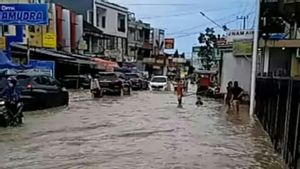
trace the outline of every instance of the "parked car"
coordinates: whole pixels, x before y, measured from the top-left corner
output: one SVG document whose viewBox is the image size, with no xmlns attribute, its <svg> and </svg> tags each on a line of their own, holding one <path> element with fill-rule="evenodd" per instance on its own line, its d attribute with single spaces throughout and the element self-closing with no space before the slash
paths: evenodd
<svg viewBox="0 0 300 169">
<path fill-rule="evenodd" d="M 148 81 L 143 78 L 140 74 L 136 73 L 127 73 L 125 74 L 126 78 L 130 80 L 132 85 L 132 88 L 136 90 L 147 90 L 148 88 Z"/>
<path fill-rule="evenodd" d="M 130 95 L 132 90 L 131 82 L 128 80 L 126 80 L 125 76 L 123 73 L 115 72 L 102 72 L 100 73 L 99 74 L 99 82 L 104 94 L 116 94 L 122 96 L 125 94 Z"/>
<path fill-rule="evenodd" d="M 61 81 L 64 87 L 68 88 L 69 89 L 79 89 L 77 88 L 89 89 L 90 87 L 90 79 L 88 75 L 68 75 L 64 76 L 61 80 Z"/>
<path fill-rule="evenodd" d="M 151 91 L 158 90 L 166 91 L 169 90 L 169 84 L 167 76 L 154 76 L 151 80 L 149 86 L 149 88 Z"/>
<path fill-rule="evenodd" d="M 16 75 L 16 77 L 18 79 L 18 83 L 20 86 L 22 90 L 21 96 L 21 100 L 24 104 L 24 109 L 41 109 L 59 106 L 68 105 L 69 101 L 69 94 L 67 90 L 54 78 L 46 75 L 30 74 L 20 74 Z M 2 77 L 0 83 L 0 90 L 2 90 L 5 86 L 7 77 Z"/>
</svg>

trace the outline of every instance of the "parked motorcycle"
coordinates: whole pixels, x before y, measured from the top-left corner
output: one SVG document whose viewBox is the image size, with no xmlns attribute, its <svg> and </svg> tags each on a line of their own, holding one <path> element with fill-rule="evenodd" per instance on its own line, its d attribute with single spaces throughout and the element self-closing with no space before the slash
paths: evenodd
<svg viewBox="0 0 300 169">
<path fill-rule="evenodd" d="M 9 103 L 6 101 L 2 99 L 0 99 L 0 126 L 2 127 L 15 126 L 19 125 L 23 123 L 23 103 L 18 103 L 17 108 L 15 109 L 17 109 L 14 113 L 9 107 Z"/>
</svg>

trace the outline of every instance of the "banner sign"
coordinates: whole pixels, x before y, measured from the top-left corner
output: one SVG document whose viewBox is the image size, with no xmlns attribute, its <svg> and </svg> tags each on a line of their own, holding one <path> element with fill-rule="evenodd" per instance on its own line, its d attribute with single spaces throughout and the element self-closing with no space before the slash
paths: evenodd
<svg viewBox="0 0 300 169">
<path fill-rule="evenodd" d="M 43 47 L 48 48 L 56 48 L 57 46 L 56 34 L 54 33 L 45 33 L 43 36 Z"/>
<path fill-rule="evenodd" d="M 55 75 L 55 63 L 54 61 L 50 61 L 36 60 L 30 60 L 29 64 L 32 65 L 34 70 L 40 73 L 41 73 L 54 77 Z"/>
<path fill-rule="evenodd" d="M 230 43 L 231 43 L 235 40 L 252 40 L 254 37 L 254 30 L 229 30 L 228 32 L 227 30 L 227 34 L 226 41 Z"/>
<path fill-rule="evenodd" d="M 192 49 L 192 51 L 196 53 L 196 52 L 199 53 L 201 51 L 201 47 L 199 46 L 194 46 Z"/>
<path fill-rule="evenodd" d="M 48 23 L 48 5 L 46 4 L 0 4 L 0 25 L 47 25 Z"/>
<path fill-rule="evenodd" d="M 166 38 L 165 41 L 165 49 L 174 49 L 175 39 L 173 38 Z"/>
<path fill-rule="evenodd" d="M 234 41 L 233 44 L 233 55 L 236 56 L 248 56 L 252 55 L 253 49 L 252 51 L 253 47 L 252 49 L 253 45 L 253 43 L 254 42 L 245 40 L 243 41 Z"/>
</svg>

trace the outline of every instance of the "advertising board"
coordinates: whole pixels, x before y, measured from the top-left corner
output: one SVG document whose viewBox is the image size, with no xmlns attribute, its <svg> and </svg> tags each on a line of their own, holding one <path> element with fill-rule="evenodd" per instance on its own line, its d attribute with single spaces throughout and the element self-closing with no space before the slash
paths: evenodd
<svg viewBox="0 0 300 169">
<path fill-rule="evenodd" d="M 47 25 L 49 21 L 48 20 L 48 5 L 46 4 L 0 4 L 0 25 Z"/>
</svg>

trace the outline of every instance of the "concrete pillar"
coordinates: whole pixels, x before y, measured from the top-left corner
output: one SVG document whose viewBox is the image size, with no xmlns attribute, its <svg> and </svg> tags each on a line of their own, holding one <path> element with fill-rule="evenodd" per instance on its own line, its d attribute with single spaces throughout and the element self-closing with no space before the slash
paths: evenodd
<svg viewBox="0 0 300 169">
<path fill-rule="evenodd" d="M 94 51 L 93 50 L 92 37 L 89 37 L 89 52 L 90 54 Z"/>
<path fill-rule="evenodd" d="M 269 68 L 270 56 L 270 48 L 265 48 L 264 57 L 264 64 L 263 69 L 264 73 L 268 73 L 269 72 Z"/>
</svg>

